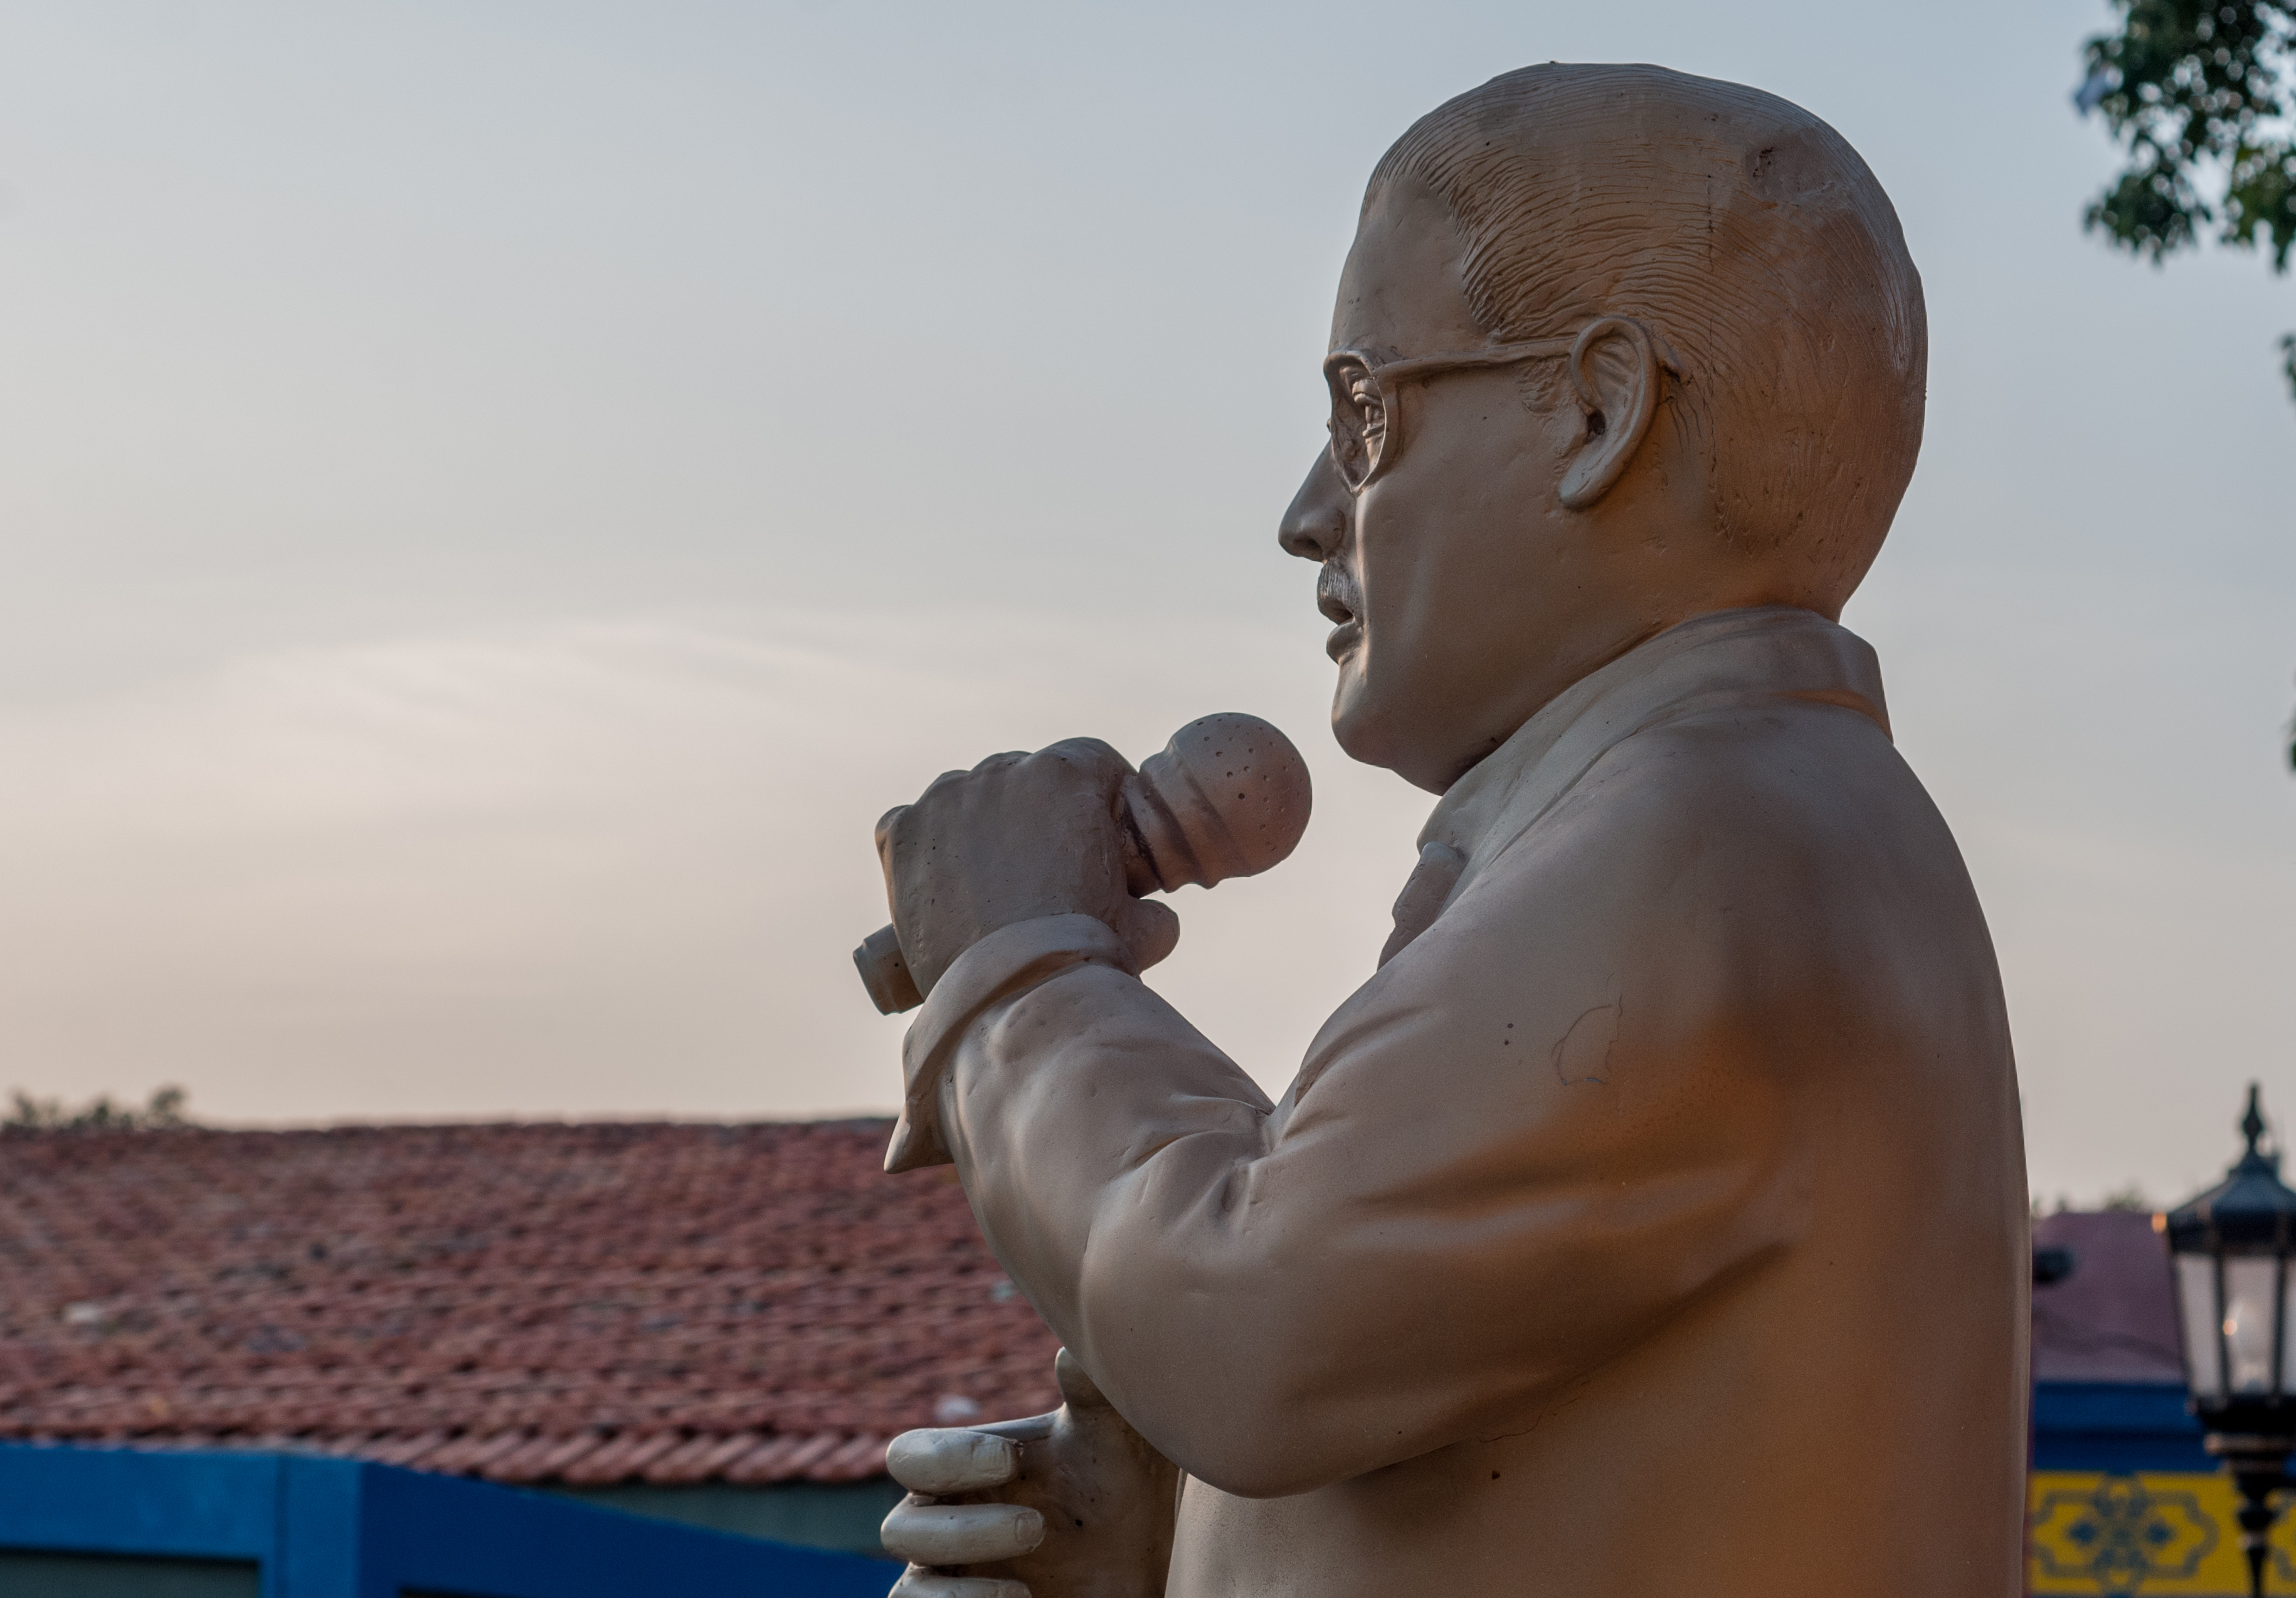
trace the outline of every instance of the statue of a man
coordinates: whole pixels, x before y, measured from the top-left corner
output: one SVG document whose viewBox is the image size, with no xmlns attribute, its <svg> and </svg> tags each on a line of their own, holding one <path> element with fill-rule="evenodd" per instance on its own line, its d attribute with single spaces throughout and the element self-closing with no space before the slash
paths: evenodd
<svg viewBox="0 0 2296 1598">
<path fill-rule="evenodd" d="M 887 1522 L 915 1594 L 1554 1594 L 1557 1598 L 2002 1598 L 2020 1591 L 2028 1266 L 2019 1107 L 2004 1001 L 1981 911 L 1947 826 L 1892 746 L 1874 653 L 1835 619 L 1879 549 L 1915 464 L 1923 414 L 1926 331 L 1921 287 L 1890 204 L 1858 155 L 1825 123 L 1767 94 L 1647 67 L 1549 65 L 1508 73 L 1411 127 L 1373 175 L 1339 291 L 1328 359 L 1332 434 L 1281 527 L 1283 547 L 1319 565 L 1342 747 L 1439 795 L 1379 970 L 1328 1020 L 1276 1103 L 1138 977 L 1171 942 L 1168 911 L 1127 897 L 1111 806 L 1123 762 L 1083 742 L 946 776 L 880 828 L 897 929 L 926 1004 L 904 1048 L 910 1088 L 896 1164 L 952 1159 L 994 1253 L 1064 1342 L 1061 1414 L 981 1432 L 912 1434 L 893 1455 L 915 1496 Z"/>
</svg>

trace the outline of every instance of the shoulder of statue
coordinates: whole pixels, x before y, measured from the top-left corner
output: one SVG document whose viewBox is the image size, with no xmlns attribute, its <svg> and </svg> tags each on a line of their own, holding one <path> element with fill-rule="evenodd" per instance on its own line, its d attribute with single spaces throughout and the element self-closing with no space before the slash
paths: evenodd
<svg viewBox="0 0 2296 1598">
<path fill-rule="evenodd" d="M 1579 881 L 1613 899 L 1664 905 L 1697 891 L 1815 913 L 1858 914 L 1871 882 L 1908 867 L 1964 875 L 1958 851 L 1918 780 L 1874 721 L 1850 707 L 1775 693 L 1746 692 L 1689 705 L 1612 744 L 1544 814 L 1501 824 L 1505 847 L 1477 850 L 1476 876 L 1524 874 L 1538 894 L 1562 881 Z"/>
</svg>

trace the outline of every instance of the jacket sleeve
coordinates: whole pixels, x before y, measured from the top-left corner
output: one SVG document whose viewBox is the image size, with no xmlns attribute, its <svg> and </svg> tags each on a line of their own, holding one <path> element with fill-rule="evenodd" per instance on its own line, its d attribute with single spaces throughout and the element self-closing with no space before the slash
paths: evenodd
<svg viewBox="0 0 2296 1598">
<path fill-rule="evenodd" d="M 1766 1020 L 1733 996 L 1758 991 L 1711 918 L 1749 912 L 1693 840 L 1617 853 L 1564 828 L 1520 840 L 1331 1018 L 1282 1107 L 1136 977 L 1080 916 L 978 945 L 948 974 L 967 1005 L 926 1020 L 937 1120 L 990 1246 L 1057 1333 L 1143 1435 L 1190 1473 L 1225 1491 L 1258 1497 L 1301 1492 L 1472 1437 L 1520 1429 L 1570 1384 L 1801 1230 L 1808 1177 Z"/>
</svg>

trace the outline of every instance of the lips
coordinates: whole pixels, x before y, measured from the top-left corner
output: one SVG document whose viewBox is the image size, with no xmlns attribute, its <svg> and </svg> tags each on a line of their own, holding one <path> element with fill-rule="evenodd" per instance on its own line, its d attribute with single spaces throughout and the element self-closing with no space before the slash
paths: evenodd
<svg viewBox="0 0 2296 1598">
<path fill-rule="evenodd" d="M 1324 562 L 1316 589 L 1318 611 L 1336 625 L 1325 642 L 1326 653 L 1338 662 L 1362 640 L 1361 599 L 1352 573 L 1337 560 Z"/>
</svg>

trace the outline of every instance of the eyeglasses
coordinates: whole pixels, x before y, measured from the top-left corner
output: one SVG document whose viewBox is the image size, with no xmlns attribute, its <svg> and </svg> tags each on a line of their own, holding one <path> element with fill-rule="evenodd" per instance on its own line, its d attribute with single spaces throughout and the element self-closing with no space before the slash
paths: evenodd
<svg viewBox="0 0 2296 1598">
<path fill-rule="evenodd" d="M 1493 369 L 1537 359 L 1565 356 L 1591 347 L 1596 338 L 1629 322 L 1628 318 L 1606 316 L 1573 336 L 1505 343 L 1479 351 L 1431 353 L 1379 364 L 1356 349 L 1337 349 L 1325 359 L 1324 369 L 1332 398 L 1330 453 L 1336 470 L 1350 493 L 1361 493 L 1400 449 L 1400 421 L 1389 396 L 1397 385 L 1464 370 Z M 1646 335 L 1657 365 L 1680 377 L 1682 367 L 1662 339 L 1639 323 L 1632 324 Z M 1574 360 L 1570 374 L 1573 386 L 1590 408 L 1596 403 Z"/>
<path fill-rule="evenodd" d="M 1326 358 L 1324 368 L 1332 398 L 1331 455 L 1341 479 L 1351 493 L 1361 493 L 1398 447 L 1398 421 L 1389 396 L 1398 385 L 1463 370 L 1490 369 L 1570 354 L 1577 340 L 1571 337 L 1501 344 L 1481 351 L 1431 353 L 1379 364 L 1357 351 L 1341 348 Z"/>
</svg>

